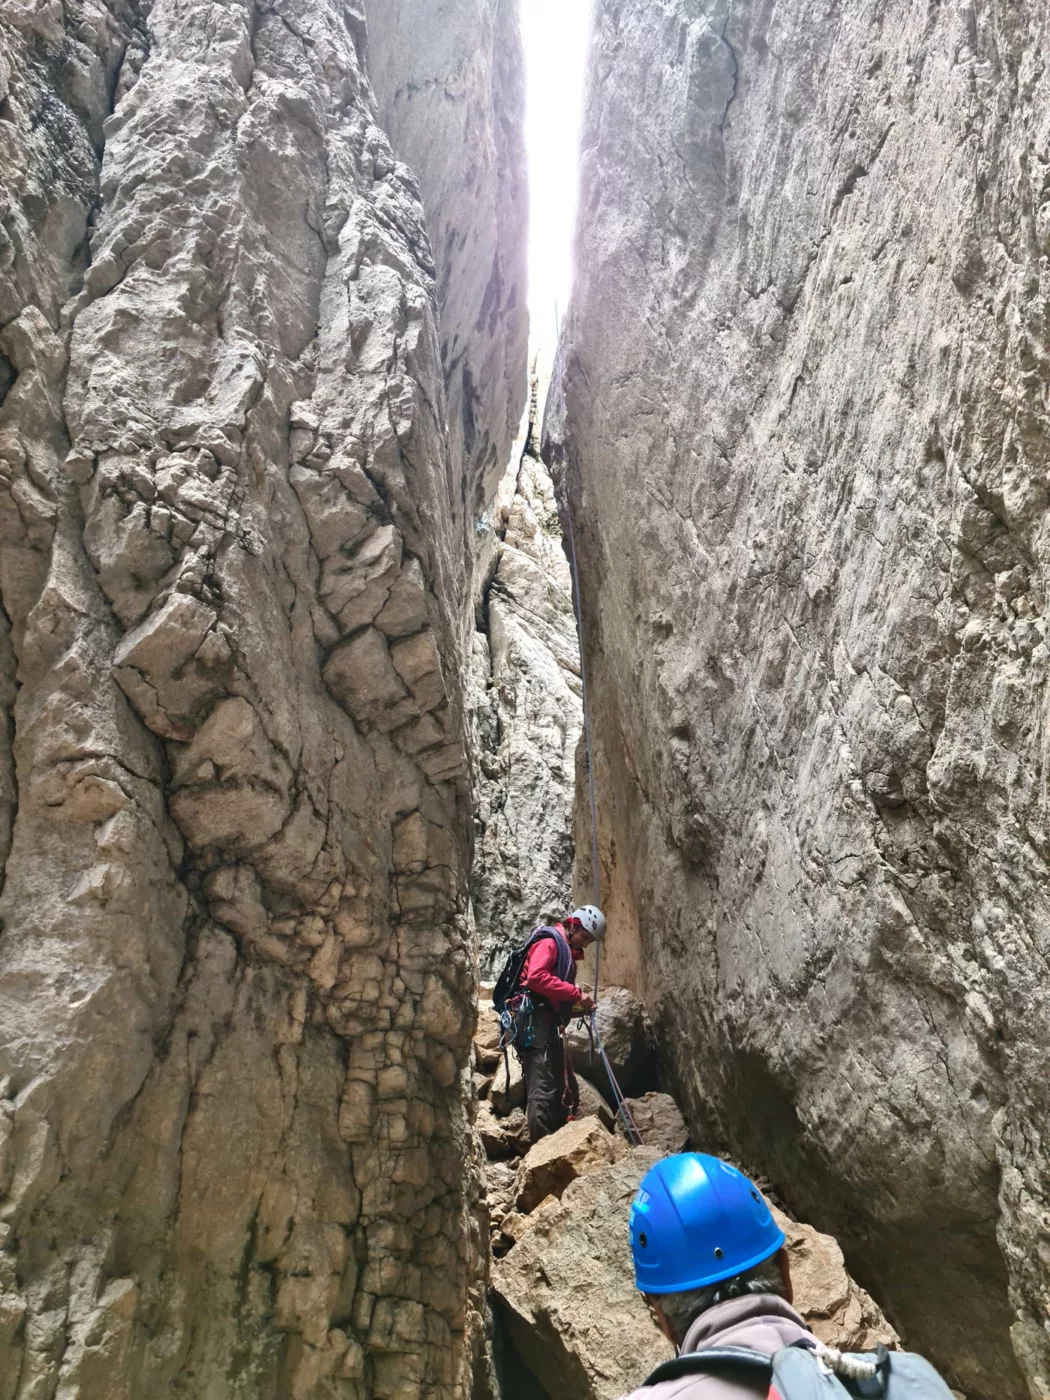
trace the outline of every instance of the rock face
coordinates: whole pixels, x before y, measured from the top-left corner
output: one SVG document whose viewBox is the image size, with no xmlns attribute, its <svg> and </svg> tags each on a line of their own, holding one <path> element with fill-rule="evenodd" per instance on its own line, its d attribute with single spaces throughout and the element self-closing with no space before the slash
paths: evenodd
<svg viewBox="0 0 1050 1400">
<path fill-rule="evenodd" d="M 626 1106 L 643 1145 L 659 1149 L 665 1154 L 674 1154 L 686 1151 L 689 1144 L 688 1130 L 676 1103 L 668 1094 L 652 1091 L 636 1099 L 626 1099 Z M 623 1120 L 617 1117 L 616 1130 L 626 1135 Z"/>
<path fill-rule="evenodd" d="M 259 5 L 85 3 L 72 6 L 0 10 L 0 708 L 0 1245 L 0 1395 L 91 1397 L 235 1393 L 244 1397 L 459 1395 L 466 1390 L 483 1242 L 471 1209 L 480 1167 L 467 1115 L 475 959 L 466 912 L 471 823 L 465 773 L 463 679 L 474 483 L 449 448 L 434 265 L 415 180 L 382 134 L 364 69 L 366 26 L 357 0 Z M 467 243 L 508 241 L 489 208 L 462 206 Z M 469 34 L 450 24 L 446 43 L 472 56 L 463 84 L 495 85 Z M 395 72 L 398 59 L 373 45 L 373 58 Z M 460 272 L 440 263 L 450 300 Z"/>
<path fill-rule="evenodd" d="M 438 289 L 452 456 L 464 465 L 462 489 L 468 510 L 479 517 L 494 496 L 526 404 L 528 323 L 525 289 L 525 234 L 528 212 L 523 133 L 524 83 L 517 0 L 455 0 L 437 5 L 425 0 L 364 0 L 369 26 L 369 70 L 377 95 L 381 123 L 398 155 L 418 173 L 429 232 L 438 265 Z"/>
<path fill-rule="evenodd" d="M 535 415 L 523 455 L 496 500 L 491 559 L 478 612 L 482 627 L 475 631 L 471 695 L 480 772 L 476 821 L 476 854 L 471 893 L 479 930 L 482 968 L 497 974 L 509 949 L 523 942 L 535 924 L 565 914 L 572 901 L 575 754 L 582 727 L 579 652 L 568 564 L 565 557 L 551 479 L 537 455 L 539 428 Z"/>
<path fill-rule="evenodd" d="M 600 991 L 595 1022 L 597 1033 L 592 1060 L 592 1045 L 587 1026 L 575 1021 L 567 1029 L 565 1038 L 576 1073 L 589 1075 L 610 1102 L 614 1102 L 614 1094 L 597 1052 L 598 1036 L 622 1092 L 628 1095 L 645 1091 L 655 1074 L 653 1031 L 644 1006 L 636 995 L 624 987 L 602 985 Z"/>
<path fill-rule="evenodd" d="M 1041 3 L 897 7 L 893 20 L 868 0 L 781 5 L 603 0 L 597 7 L 573 292 L 548 438 L 577 521 L 601 819 L 601 864 L 611 920 L 607 974 L 645 992 L 691 1129 L 761 1166 L 803 1215 L 840 1238 L 849 1265 L 902 1329 L 973 1397 L 1050 1393 L 1047 1248 L 1050 1073 L 1044 609 L 1048 576 L 1047 205 L 1050 16 Z"/>
</svg>

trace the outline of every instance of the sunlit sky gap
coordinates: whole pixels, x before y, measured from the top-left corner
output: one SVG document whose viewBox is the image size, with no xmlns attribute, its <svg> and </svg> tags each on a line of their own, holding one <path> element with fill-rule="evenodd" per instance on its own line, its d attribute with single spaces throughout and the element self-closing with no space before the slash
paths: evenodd
<svg viewBox="0 0 1050 1400">
<path fill-rule="evenodd" d="M 556 337 L 555 312 L 564 315 L 571 281 L 570 251 L 577 192 L 579 133 L 591 0 L 520 0 L 526 67 L 526 141 L 530 182 L 529 299 L 533 349 L 552 347 Z"/>
</svg>

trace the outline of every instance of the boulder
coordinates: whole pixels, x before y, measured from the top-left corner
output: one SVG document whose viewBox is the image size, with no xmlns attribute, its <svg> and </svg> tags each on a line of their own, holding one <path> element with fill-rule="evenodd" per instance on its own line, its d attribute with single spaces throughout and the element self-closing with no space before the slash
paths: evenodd
<svg viewBox="0 0 1050 1400">
<path fill-rule="evenodd" d="M 641 1136 L 643 1145 L 659 1149 L 662 1153 L 671 1154 L 685 1151 L 688 1147 L 689 1137 L 688 1129 L 675 1101 L 668 1094 L 652 1091 L 639 1098 L 626 1100 L 627 1107 Z M 621 1121 L 616 1119 L 616 1131 L 622 1133 L 624 1129 Z"/>
<path fill-rule="evenodd" d="M 625 987 L 609 987 L 600 993 L 596 1017 L 596 1025 L 602 1044 L 622 1092 L 627 1096 L 655 1087 L 655 1061 L 651 1026 L 641 1001 Z M 595 1055 L 592 1063 L 590 1040 L 586 1026 L 575 1022 L 566 1032 L 566 1041 L 576 1073 L 590 1076 L 601 1092 L 611 1100 L 612 1095 L 595 1047 Z"/>
<path fill-rule="evenodd" d="M 497 1116 L 505 1116 L 514 1108 L 522 1106 L 525 1101 L 525 1084 L 521 1065 L 516 1054 L 510 1051 L 505 1063 L 501 1054 L 500 1062 L 489 1088 L 489 1101 Z"/>
<path fill-rule="evenodd" d="M 528 1229 L 517 1226 L 521 1237 L 505 1257 L 493 1263 L 493 1291 L 516 1350 L 554 1400 L 613 1400 L 635 1388 L 655 1366 L 671 1357 L 673 1350 L 654 1324 L 634 1283 L 626 1225 L 628 1208 L 641 1178 L 661 1154 L 643 1147 L 569 1183 L 556 1206 L 544 1205 Z"/>
<path fill-rule="evenodd" d="M 518 1211 L 527 1214 L 548 1195 L 560 1197 L 568 1185 L 576 1178 L 598 1170 L 621 1157 L 628 1151 L 626 1143 L 609 1132 L 595 1116 L 570 1122 L 556 1132 L 541 1139 L 531 1147 L 520 1165 L 516 1187 L 516 1203 Z"/>
<path fill-rule="evenodd" d="M 833 1237 L 819 1232 L 811 1226 L 795 1222 L 773 1206 L 774 1217 L 785 1232 L 796 1305 L 817 1337 L 828 1345 L 844 1350 L 872 1350 L 879 1342 L 891 1348 L 899 1346 L 900 1338 L 871 1297 L 847 1273 L 841 1248 Z"/>
<path fill-rule="evenodd" d="M 577 1118 L 597 1117 L 611 1132 L 616 1124 L 616 1115 L 600 1091 L 584 1077 L 577 1074 L 580 1097 Z"/>
<path fill-rule="evenodd" d="M 485 1163 L 484 1172 L 486 1191 L 486 1202 L 491 1223 L 496 1227 L 513 1209 L 517 1175 L 515 1167 L 505 1162 L 489 1160 Z"/>
<path fill-rule="evenodd" d="M 507 1211 L 502 1228 L 505 1236 L 518 1241 L 493 1268 L 493 1286 L 515 1347 L 554 1400 L 612 1400 L 636 1387 L 657 1364 L 671 1356 L 671 1348 L 654 1325 L 635 1286 L 626 1224 L 630 1204 L 641 1178 L 664 1153 L 646 1146 L 628 1151 L 616 1161 L 578 1177 L 565 1187 L 557 1204 L 547 1199 L 523 1221 L 519 1212 Z M 869 1349 L 881 1342 L 893 1348 L 900 1340 L 871 1298 L 848 1275 L 836 1240 L 773 1210 L 787 1238 L 797 1308 L 822 1342 L 843 1349 Z"/>
<path fill-rule="evenodd" d="M 527 1231 L 542 1223 L 560 1209 L 559 1197 L 549 1195 L 530 1213 L 526 1215 L 511 1210 L 503 1219 L 500 1228 L 502 1234 L 509 1245 L 518 1242 Z"/>
<path fill-rule="evenodd" d="M 499 1159 L 522 1156 L 530 1150 L 527 1119 L 522 1109 L 516 1108 L 503 1118 L 497 1117 L 489 1103 L 481 1102 L 478 1109 L 476 1128 L 487 1156 L 491 1159 Z"/>
</svg>

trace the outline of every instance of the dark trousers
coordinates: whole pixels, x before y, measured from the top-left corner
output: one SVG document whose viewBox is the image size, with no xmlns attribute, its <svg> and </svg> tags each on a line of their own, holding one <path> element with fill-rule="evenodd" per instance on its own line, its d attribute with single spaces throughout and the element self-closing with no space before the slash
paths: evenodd
<svg viewBox="0 0 1050 1400">
<path fill-rule="evenodd" d="M 551 1022 L 548 1035 L 540 1034 L 537 1038 L 546 1042 L 520 1052 L 526 1091 L 526 1111 L 530 1139 L 533 1143 L 559 1129 L 579 1110 L 579 1089 L 571 1064 L 568 1060 L 559 1027 Z"/>
</svg>

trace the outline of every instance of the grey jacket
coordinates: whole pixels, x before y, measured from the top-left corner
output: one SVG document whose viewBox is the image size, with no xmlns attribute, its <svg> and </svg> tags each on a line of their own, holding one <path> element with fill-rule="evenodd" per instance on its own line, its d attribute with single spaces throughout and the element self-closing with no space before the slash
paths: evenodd
<svg viewBox="0 0 1050 1400">
<path fill-rule="evenodd" d="M 731 1345 L 747 1347 L 770 1355 L 810 1334 L 801 1316 L 783 1299 L 774 1295 L 758 1294 L 725 1301 L 707 1310 L 691 1325 L 680 1349 L 681 1354 L 696 1352 L 706 1347 Z M 755 1388 L 714 1376 L 694 1375 L 635 1390 L 627 1400 L 746 1400 L 767 1394 L 767 1387 Z"/>
</svg>

